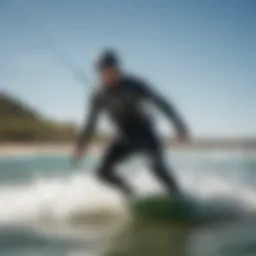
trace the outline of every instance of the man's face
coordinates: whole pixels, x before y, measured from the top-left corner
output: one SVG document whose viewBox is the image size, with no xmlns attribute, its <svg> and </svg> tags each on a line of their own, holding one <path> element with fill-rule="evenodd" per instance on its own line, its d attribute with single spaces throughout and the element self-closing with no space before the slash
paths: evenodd
<svg viewBox="0 0 256 256">
<path fill-rule="evenodd" d="M 102 84 L 107 85 L 105 86 L 110 86 L 115 84 L 119 77 L 119 71 L 114 67 L 107 67 L 103 68 L 99 71 L 100 77 Z"/>
</svg>

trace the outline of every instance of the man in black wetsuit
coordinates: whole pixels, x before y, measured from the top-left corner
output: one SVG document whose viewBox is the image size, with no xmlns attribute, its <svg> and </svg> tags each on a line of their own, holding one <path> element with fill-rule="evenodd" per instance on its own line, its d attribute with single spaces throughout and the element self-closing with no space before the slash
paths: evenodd
<svg viewBox="0 0 256 256">
<path fill-rule="evenodd" d="M 115 165 L 133 153 L 142 152 L 148 155 L 151 162 L 151 168 L 154 174 L 167 190 L 169 194 L 176 195 L 180 194 L 180 190 L 171 172 L 166 166 L 163 159 L 163 149 L 160 140 L 155 132 L 153 123 L 143 104 L 146 102 L 152 102 L 174 123 L 178 136 L 180 140 L 186 140 L 188 136 L 187 128 L 174 107 L 169 104 L 155 92 L 150 87 L 146 82 L 135 77 L 124 75 L 120 68 L 119 60 L 113 51 L 106 51 L 101 56 L 97 63 L 97 69 L 102 83 L 99 89 L 93 95 L 90 104 L 90 108 L 86 123 L 79 137 L 77 145 L 73 154 L 73 158 L 77 160 L 82 156 L 87 145 L 93 133 L 98 117 L 101 112 L 106 112 L 118 129 L 118 136 L 112 140 L 109 147 L 104 156 L 97 172 L 100 179 L 117 188 L 129 196 L 133 196 L 133 191 L 129 185 L 116 173 Z"/>
</svg>

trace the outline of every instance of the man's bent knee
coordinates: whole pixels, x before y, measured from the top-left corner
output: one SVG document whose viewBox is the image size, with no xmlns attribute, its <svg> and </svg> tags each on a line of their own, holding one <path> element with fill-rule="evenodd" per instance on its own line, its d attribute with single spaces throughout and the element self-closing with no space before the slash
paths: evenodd
<svg viewBox="0 0 256 256">
<path fill-rule="evenodd" d="M 107 181 L 111 179 L 112 173 L 113 172 L 109 169 L 105 168 L 100 168 L 97 173 L 97 177 L 101 180 L 103 181 Z"/>
<path fill-rule="evenodd" d="M 152 157 L 150 161 L 150 163 L 152 167 L 153 170 L 165 169 L 165 165 L 163 160 L 161 156 L 156 156 L 156 155 Z"/>
</svg>

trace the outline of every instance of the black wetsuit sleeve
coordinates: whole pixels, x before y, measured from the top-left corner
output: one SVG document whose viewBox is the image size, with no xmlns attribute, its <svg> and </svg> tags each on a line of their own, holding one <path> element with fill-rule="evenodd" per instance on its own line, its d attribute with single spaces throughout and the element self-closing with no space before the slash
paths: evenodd
<svg viewBox="0 0 256 256">
<path fill-rule="evenodd" d="M 169 118 L 174 124 L 178 132 L 183 134 L 187 134 L 188 132 L 187 125 L 186 127 L 185 123 L 179 114 L 177 110 L 174 105 L 169 102 L 161 96 L 150 86 L 145 83 L 141 83 L 140 88 L 141 92 L 142 92 L 144 97 L 152 102 Z"/>
<path fill-rule="evenodd" d="M 90 140 L 93 134 L 94 133 L 98 118 L 99 115 L 101 110 L 101 104 L 98 95 L 93 95 L 95 96 L 92 96 L 89 106 L 89 110 L 86 118 L 85 119 L 85 123 L 82 129 L 78 138 L 77 145 L 78 148 L 81 148 L 86 147 Z"/>
</svg>

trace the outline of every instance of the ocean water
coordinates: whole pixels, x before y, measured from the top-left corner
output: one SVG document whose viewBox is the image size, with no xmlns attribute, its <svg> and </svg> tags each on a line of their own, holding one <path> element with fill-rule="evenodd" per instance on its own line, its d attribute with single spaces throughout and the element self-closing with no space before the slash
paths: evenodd
<svg viewBox="0 0 256 256">
<path fill-rule="evenodd" d="M 94 172 L 99 162 L 100 153 L 87 156 L 79 166 L 71 166 L 68 155 L 60 154 L 28 154 L 13 156 L 0 156 L 0 256 L 40 255 L 45 256 L 86 255 L 90 256 L 107 255 L 173 255 L 196 256 L 205 255 L 220 256 L 256 256 L 256 153 L 252 152 L 203 150 L 205 151 L 183 151 L 167 152 L 166 160 L 180 183 L 186 195 L 193 201 L 197 201 L 198 219 L 210 216 L 208 222 L 196 223 L 170 221 L 166 223 L 134 223 L 132 210 L 127 201 L 116 191 L 104 185 L 95 178 Z M 165 192 L 147 167 L 147 159 L 139 156 L 118 166 L 118 170 L 130 183 L 141 197 Z"/>
</svg>

